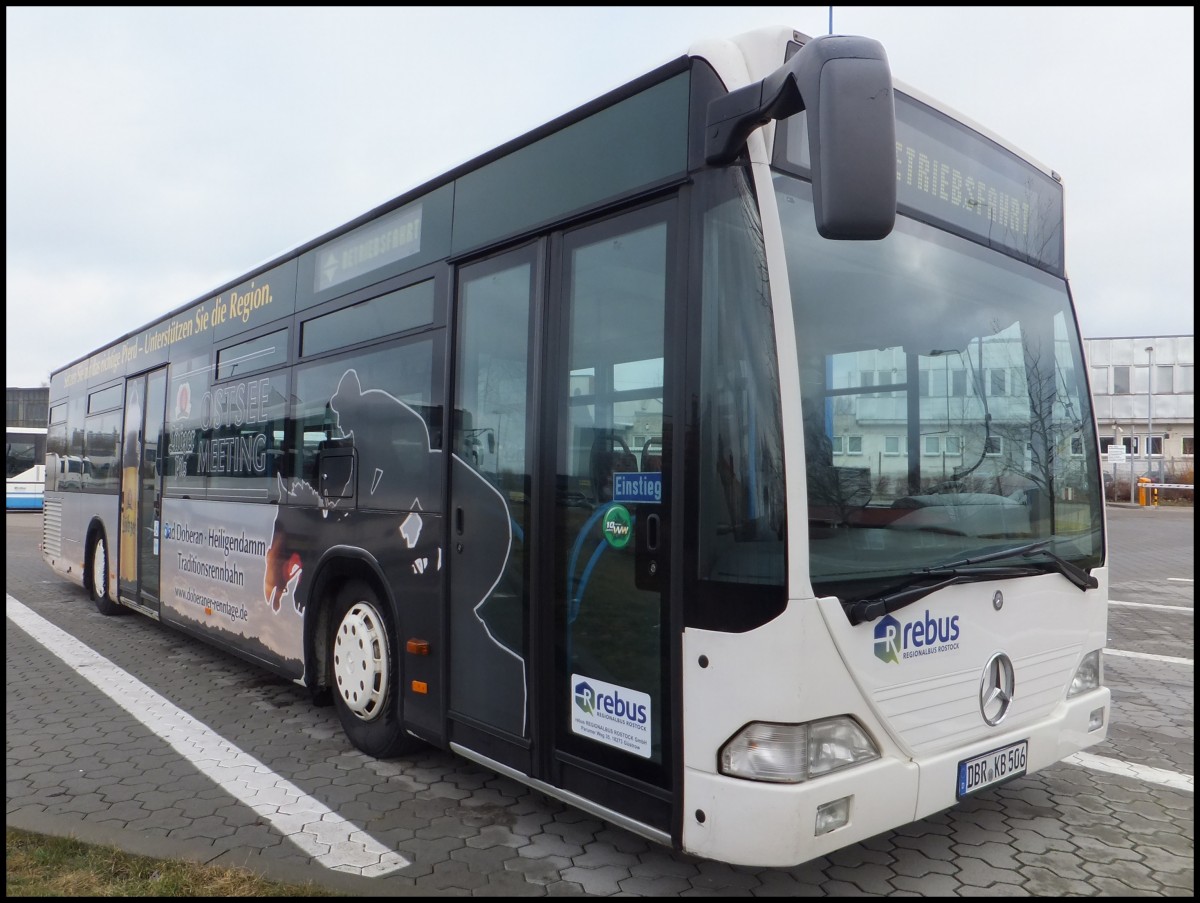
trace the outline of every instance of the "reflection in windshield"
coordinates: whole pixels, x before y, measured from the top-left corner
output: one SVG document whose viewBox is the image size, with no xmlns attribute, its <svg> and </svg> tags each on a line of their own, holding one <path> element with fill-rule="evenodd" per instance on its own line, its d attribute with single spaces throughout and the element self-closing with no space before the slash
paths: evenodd
<svg viewBox="0 0 1200 903">
<path fill-rule="evenodd" d="M 1102 507 L 1093 422 L 1077 330 L 1064 282 L 975 244 L 901 217 L 893 234 L 881 242 L 830 242 L 816 236 L 808 184 L 779 173 L 775 179 L 786 246 L 799 353 L 805 440 L 812 581 L 818 594 L 860 595 L 911 570 L 1005 545 L 1052 538 L 1056 554 L 1086 568 L 1100 565 Z"/>
</svg>

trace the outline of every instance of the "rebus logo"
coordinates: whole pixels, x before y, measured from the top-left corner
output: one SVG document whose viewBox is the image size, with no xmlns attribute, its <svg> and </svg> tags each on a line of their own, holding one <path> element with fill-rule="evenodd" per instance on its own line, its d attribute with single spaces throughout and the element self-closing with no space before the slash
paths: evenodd
<svg viewBox="0 0 1200 903">
<path fill-rule="evenodd" d="M 581 682 L 575 686 L 575 703 L 585 714 L 592 715 L 601 713 L 637 724 L 646 724 L 648 720 L 646 706 L 626 700 L 618 694 L 598 693 L 586 682 Z"/>
<path fill-rule="evenodd" d="M 898 663 L 900 659 L 900 648 L 901 626 L 898 620 L 889 614 L 880 620 L 876 626 L 874 632 L 875 656 L 886 663 Z"/>
<path fill-rule="evenodd" d="M 889 614 L 881 619 L 874 629 L 874 652 L 877 658 L 886 663 L 899 663 L 901 659 L 957 650 L 960 633 L 959 615 L 935 617 L 927 609 L 923 615 L 904 623 Z"/>
<path fill-rule="evenodd" d="M 596 706 L 596 696 L 595 692 L 591 686 L 585 682 L 581 682 L 575 688 L 575 701 L 577 706 L 586 714 L 590 715 L 594 713 Z"/>
</svg>

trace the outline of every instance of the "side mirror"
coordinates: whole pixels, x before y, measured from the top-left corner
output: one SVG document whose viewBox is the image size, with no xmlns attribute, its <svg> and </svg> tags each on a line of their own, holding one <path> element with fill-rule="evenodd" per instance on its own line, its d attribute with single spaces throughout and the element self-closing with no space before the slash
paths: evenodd
<svg viewBox="0 0 1200 903">
<path fill-rule="evenodd" d="M 886 237 L 894 227 L 896 203 L 895 116 L 892 80 L 886 54 L 879 42 L 864 37 L 826 35 L 809 40 L 786 64 L 762 80 L 710 102 L 706 127 L 706 161 L 717 166 L 734 162 L 754 128 L 806 110 L 817 230 L 823 238 L 850 240 L 878 240 Z"/>
</svg>

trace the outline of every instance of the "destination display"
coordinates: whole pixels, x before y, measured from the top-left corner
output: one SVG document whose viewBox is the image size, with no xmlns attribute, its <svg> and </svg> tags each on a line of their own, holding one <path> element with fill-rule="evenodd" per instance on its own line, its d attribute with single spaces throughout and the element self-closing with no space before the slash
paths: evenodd
<svg viewBox="0 0 1200 903">
<path fill-rule="evenodd" d="M 422 204 L 417 202 L 368 224 L 328 244 L 318 252 L 314 276 L 314 292 L 321 292 L 354 277 L 418 253 L 421 247 Z"/>
<path fill-rule="evenodd" d="M 897 209 L 971 237 L 989 246 L 1001 249 L 1059 275 L 1063 274 L 1063 187 L 1058 181 L 980 133 L 897 91 L 895 95 L 896 129 Z M 788 118 L 781 150 L 783 165 L 809 175 L 810 161 L 804 112 Z"/>
</svg>

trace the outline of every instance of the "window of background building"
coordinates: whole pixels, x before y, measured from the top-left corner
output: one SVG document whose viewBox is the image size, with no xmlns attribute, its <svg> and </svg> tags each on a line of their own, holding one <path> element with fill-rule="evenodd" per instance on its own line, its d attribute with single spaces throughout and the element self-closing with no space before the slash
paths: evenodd
<svg viewBox="0 0 1200 903">
<path fill-rule="evenodd" d="M 964 397 L 971 393 L 970 382 L 969 384 L 967 370 L 959 369 L 951 372 L 951 395 L 955 397 Z"/>
<path fill-rule="evenodd" d="M 1114 366 L 1112 370 L 1113 383 L 1112 386 L 1112 394 L 1117 395 L 1130 393 L 1130 368 L 1127 366 Z"/>
<path fill-rule="evenodd" d="M 1153 390 L 1155 394 L 1172 394 L 1174 390 L 1173 385 L 1173 379 L 1174 367 L 1170 365 L 1157 365 L 1155 368 Z"/>
</svg>

